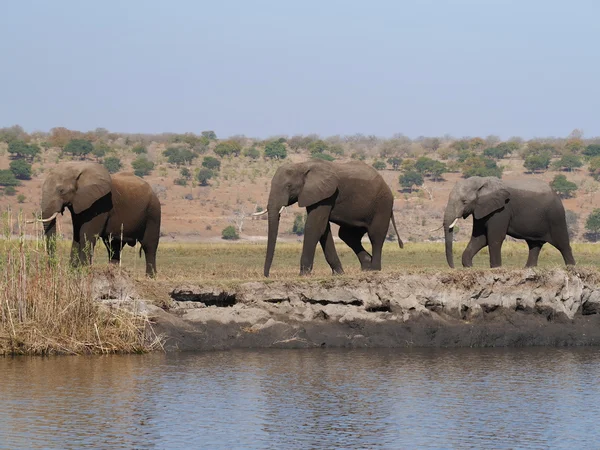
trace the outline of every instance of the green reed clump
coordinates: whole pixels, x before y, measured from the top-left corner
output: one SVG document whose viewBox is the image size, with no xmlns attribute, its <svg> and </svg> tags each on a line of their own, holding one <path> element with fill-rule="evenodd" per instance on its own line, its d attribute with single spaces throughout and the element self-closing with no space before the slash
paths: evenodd
<svg viewBox="0 0 600 450">
<path fill-rule="evenodd" d="M 39 237 L 41 230 L 35 230 L 35 236 L 28 236 L 21 230 L 17 238 L 11 234 L 15 229 L 24 230 L 24 222 L 21 216 L 14 220 L 9 210 L 2 218 L 4 237 L 0 242 L 0 354 L 67 354 L 144 352 L 156 345 L 158 341 L 149 342 L 147 338 L 148 326 L 147 319 L 121 309 L 111 309 L 94 300 L 94 280 L 103 275 L 103 271 L 92 267 L 72 268 L 69 263 L 69 244 L 58 239 L 56 253 L 52 257 L 47 254 L 45 241 Z"/>
</svg>

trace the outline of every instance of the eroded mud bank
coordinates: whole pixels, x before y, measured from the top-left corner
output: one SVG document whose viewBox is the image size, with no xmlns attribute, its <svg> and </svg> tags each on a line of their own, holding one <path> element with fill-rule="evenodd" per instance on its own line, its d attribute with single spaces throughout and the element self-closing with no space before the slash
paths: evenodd
<svg viewBox="0 0 600 450">
<path fill-rule="evenodd" d="M 168 290 L 161 308 L 145 300 L 136 291 L 134 284 L 122 277 L 99 280 L 97 290 L 99 299 L 108 306 L 132 308 L 152 318 L 154 333 L 163 334 L 165 350 L 199 350 L 262 347 L 451 347 L 516 346 L 549 345 L 600 345 L 600 277 L 597 272 L 583 269 L 557 270 L 516 270 L 458 271 L 429 274 L 365 274 L 356 279 L 332 278 L 326 281 L 306 279 L 299 282 L 248 282 L 228 291 L 207 286 L 181 285 Z"/>
</svg>

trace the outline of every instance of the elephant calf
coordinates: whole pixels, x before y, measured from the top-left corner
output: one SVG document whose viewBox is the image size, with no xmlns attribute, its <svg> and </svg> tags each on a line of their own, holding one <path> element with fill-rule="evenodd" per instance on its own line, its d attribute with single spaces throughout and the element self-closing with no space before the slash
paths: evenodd
<svg viewBox="0 0 600 450">
<path fill-rule="evenodd" d="M 121 173 L 111 176 L 103 165 L 89 162 L 67 162 L 57 166 L 50 171 L 43 185 L 41 208 L 46 238 L 54 237 L 56 230 L 56 216 L 67 208 L 71 213 L 73 229 L 73 239 L 71 251 L 71 262 L 75 264 L 90 264 L 97 237 L 101 237 L 109 252 L 110 263 L 119 263 L 121 250 L 126 243 L 133 247 L 139 241 L 146 258 L 146 274 L 154 277 L 156 270 L 156 253 L 159 241 L 161 217 L 161 207 L 160 202 L 149 184 L 142 179 L 130 173 Z M 52 245 L 47 247 L 52 251 Z"/>
<path fill-rule="evenodd" d="M 300 268 L 300 275 L 311 273 L 317 243 L 321 244 L 327 261 L 334 273 L 344 273 L 335 248 L 329 222 L 340 225 L 339 236 L 356 254 L 363 270 L 381 270 L 381 253 L 391 220 L 401 248 L 403 244 L 397 232 L 393 214 L 393 194 L 385 181 L 375 169 L 362 162 L 335 163 L 314 159 L 303 163 L 281 165 L 272 179 L 267 210 L 259 214 L 268 213 L 268 240 L 264 271 L 264 275 L 268 277 L 274 254 L 281 212 L 283 208 L 297 202 L 300 207 L 306 207 L 307 214 Z M 372 244 L 372 256 L 362 246 L 361 241 L 366 232 Z"/>
<path fill-rule="evenodd" d="M 449 267 L 454 267 L 452 248 L 452 238 L 453 228 L 459 217 L 466 218 L 473 214 L 473 228 L 471 238 L 462 256 L 462 264 L 466 267 L 472 266 L 472 258 L 484 247 L 489 245 L 490 267 L 501 267 L 501 248 L 506 235 L 525 240 L 530 248 L 526 267 L 536 266 L 542 246 L 547 242 L 560 250 L 566 265 L 576 265 L 570 244 L 564 208 L 560 199 L 547 183 L 533 179 L 526 179 L 510 181 L 504 181 L 494 177 L 479 177 L 475 176 L 457 182 L 450 194 L 446 208 L 443 223 L 445 235 L 446 256 Z"/>
</svg>

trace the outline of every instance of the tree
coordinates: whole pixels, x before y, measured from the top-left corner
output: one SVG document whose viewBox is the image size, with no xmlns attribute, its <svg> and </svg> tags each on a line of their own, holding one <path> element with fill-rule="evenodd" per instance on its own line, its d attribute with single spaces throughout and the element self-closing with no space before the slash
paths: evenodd
<svg viewBox="0 0 600 450">
<path fill-rule="evenodd" d="M 211 130 L 207 130 L 209 131 L 203 131 L 201 132 L 201 136 L 209 140 L 216 140 L 217 138 L 217 136 L 215 132 Z"/>
<path fill-rule="evenodd" d="M 582 166 L 583 162 L 579 156 L 575 154 L 569 153 L 564 155 L 557 161 L 553 164 L 557 169 L 562 170 L 571 171 Z"/>
<path fill-rule="evenodd" d="M 568 181 L 565 175 L 561 174 L 556 175 L 550 184 L 551 188 L 562 198 L 570 198 L 577 189 L 577 185 L 575 183 Z"/>
<path fill-rule="evenodd" d="M 210 179 L 214 177 L 214 172 L 208 168 L 204 167 L 199 170 L 196 176 L 196 177 L 199 182 L 201 186 L 207 186 Z"/>
<path fill-rule="evenodd" d="M 493 176 L 501 178 L 503 169 L 497 165 L 496 161 L 482 156 L 474 156 L 465 160 L 462 164 L 462 174 L 465 179 L 474 176 L 480 176 L 482 177 Z"/>
<path fill-rule="evenodd" d="M 594 209 L 588 217 L 586 221 L 585 228 L 588 233 L 587 238 L 591 240 L 597 240 L 600 233 L 600 209 Z"/>
<path fill-rule="evenodd" d="M 524 162 L 524 167 L 529 171 L 533 173 L 537 171 L 543 171 L 547 170 L 550 164 L 550 156 L 547 152 L 542 154 L 535 154 L 527 156 Z"/>
<path fill-rule="evenodd" d="M 423 148 L 431 152 L 435 152 L 440 148 L 441 144 L 441 142 L 439 138 L 427 138 L 423 140 L 422 144 Z"/>
<path fill-rule="evenodd" d="M 14 140 L 9 142 L 8 147 L 8 151 L 13 157 L 18 158 L 23 158 L 31 160 L 38 154 L 40 153 L 40 147 L 36 144 L 28 144 L 24 141 L 20 140 Z"/>
<path fill-rule="evenodd" d="M 595 180 L 599 180 L 600 178 L 600 156 L 598 156 L 591 159 L 590 159 L 588 167 L 590 174 Z"/>
<path fill-rule="evenodd" d="M 319 139 L 309 144 L 308 149 L 313 157 L 317 154 L 322 154 L 329 151 L 329 145 L 324 141 Z"/>
<path fill-rule="evenodd" d="M 148 175 L 154 168 L 154 162 L 150 161 L 144 156 L 140 156 L 130 164 L 134 170 L 134 174 L 141 177 Z"/>
<path fill-rule="evenodd" d="M 422 175 L 433 178 L 433 180 L 438 180 L 441 176 L 447 169 L 445 164 L 439 161 L 426 157 L 421 157 L 416 160 L 414 165 L 414 169 Z"/>
<path fill-rule="evenodd" d="M 292 233 L 293 233 L 299 236 L 303 235 L 304 233 L 306 219 L 306 215 L 304 214 L 296 213 L 295 216 L 293 225 L 292 229 Z"/>
<path fill-rule="evenodd" d="M 285 159 L 287 156 L 287 151 L 285 145 L 281 142 L 277 140 L 270 142 L 266 144 L 264 152 L 265 157 L 272 159 Z"/>
<path fill-rule="evenodd" d="M 207 156 L 203 158 L 202 166 L 205 168 L 212 170 L 216 170 L 216 171 L 220 170 L 221 164 L 221 162 L 216 158 L 209 156 Z"/>
<path fill-rule="evenodd" d="M 17 179 L 22 180 L 31 180 L 32 165 L 25 160 L 19 159 L 11 161 L 9 166 L 11 171 Z"/>
<path fill-rule="evenodd" d="M 98 160 L 106 155 L 111 149 L 106 143 L 102 141 L 97 141 L 93 146 L 92 154 L 98 159 Z"/>
<path fill-rule="evenodd" d="M 493 147 L 487 148 L 483 151 L 483 155 L 490 158 L 497 159 L 502 159 L 513 152 L 516 149 L 514 143 L 507 142 L 503 142 Z"/>
<path fill-rule="evenodd" d="M 9 170 L 3 169 L 5 170 L 0 170 L 0 186 L 18 186 L 20 183 L 11 170 Z"/>
<path fill-rule="evenodd" d="M 186 167 L 184 167 L 180 169 L 180 176 L 185 179 L 187 180 L 191 179 L 192 175 L 190 170 Z"/>
<path fill-rule="evenodd" d="M 377 170 L 382 170 L 386 169 L 386 164 L 384 161 L 378 160 L 373 163 L 373 167 Z"/>
<path fill-rule="evenodd" d="M 222 239 L 227 240 L 238 240 L 239 238 L 237 231 L 234 226 L 230 225 L 231 226 L 228 226 L 222 230 Z"/>
<path fill-rule="evenodd" d="M 224 141 L 217 144 L 214 149 L 214 153 L 221 157 L 232 155 L 238 157 L 241 151 L 241 145 L 237 141 L 233 140 Z"/>
<path fill-rule="evenodd" d="M 399 170 L 400 165 L 402 162 L 402 158 L 395 156 L 388 158 L 387 163 L 388 161 L 388 164 L 392 165 L 393 170 L 397 171 L 398 170 Z"/>
<path fill-rule="evenodd" d="M 81 139 L 71 139 L 63 149 L 64 153 L 69 153 L 74 156 L 78 156 L 82 159 L 85 159 L 85 156 L 92 152 L 93 148 L 92 144 L 89 140 Z"/>
<path fill-rule="evenodd" d="M 109 156 L 111 157 L 108 157 L 103 160 L 103 164 L 106 168 L 111 174 L 116 173 L 122 168 L 121 160 L 117 157 L 113 156 Z"/>
<path fill-rule="evenodd" d="M 590 144 L 584 149 L 583 154 L 585 156 L 591 158 L 595 157 L 600 156 L 600 144 Z"/>
<path fill-rule="evenodd" d="M 244 156 L 254 160 L 258 159 L 260 156 L 260 152 L 256 147 L 252 146 L 244 151 L 243 154 Z"/>
<path fill-rule="evenodd" d="M 145 154 L 147 154 L 147 150 L 146 146 L 142 144 L 138 144 L 132 148 L 132 152 L 138 155 Z"/>
<path fill-rule="evenodd" d="M 190 150 L 186 148 L 176 147 L 169 147 L 163 152 L 163 156 L 167 156 L 169 164 L 173 164 L 178 167 L 183 164 L 188 164 L 192 162 L 198 155 Z"/>
<path fill-rule="evenodd" d="M 406 172 L 399 177 L 399 181 L 401 186 L 406 189 L 413 190 L 413 186 L 419 186 L 423 185 L 424 180 L 421 174 L 416 171 L 412 170 Z"/>
</svg>

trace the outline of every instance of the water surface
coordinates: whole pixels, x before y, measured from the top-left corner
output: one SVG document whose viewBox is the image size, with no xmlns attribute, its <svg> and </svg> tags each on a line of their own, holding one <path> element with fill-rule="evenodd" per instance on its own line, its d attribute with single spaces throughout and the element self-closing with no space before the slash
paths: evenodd
<svg viewBox="0 0 600 450">
<path fill-rule="evenodd" d="M 365 350 L 268 350 L 122 356 L 0 359 L 0 448 L 168 448 L 472 448 L 597 448 L 600 444 L 600 349 L 531 349 Z"/>
</svg>

